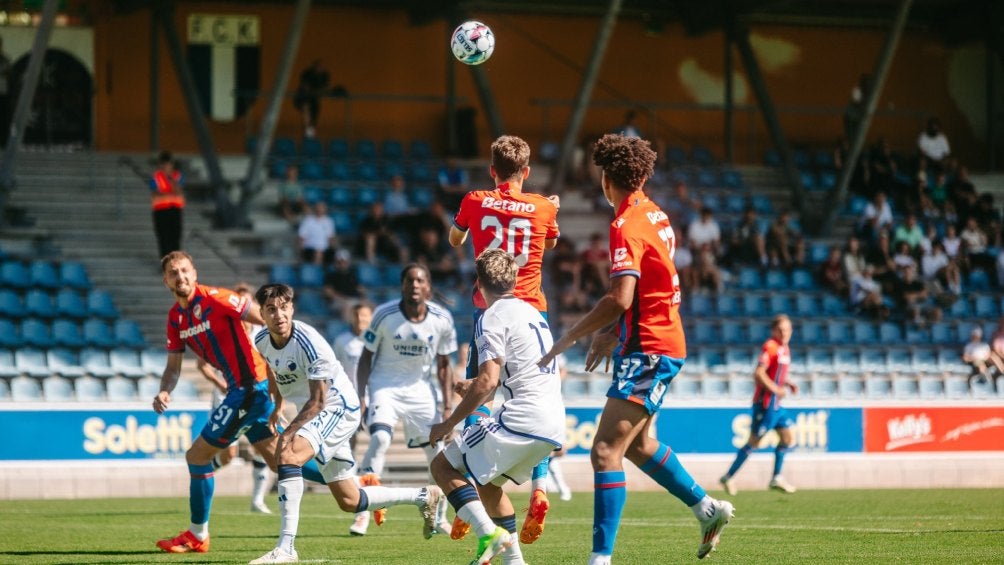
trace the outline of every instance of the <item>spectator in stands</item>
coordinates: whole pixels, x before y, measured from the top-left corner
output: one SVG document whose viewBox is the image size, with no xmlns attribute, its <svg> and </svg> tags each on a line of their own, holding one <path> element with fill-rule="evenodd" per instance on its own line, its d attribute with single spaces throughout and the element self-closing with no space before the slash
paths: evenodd
<svg viewBox="0 0 1004 565">
<path fill-rule="evenodd" d="M 672 198 L 665 198 L 660 192 L 652 198 L 669 216 L 671 224 L 678 233 L 683 233 L 698 218 L 698 212 L 702 207 L 699 200 L 690 196 L 686 183 L 678 179 L 674 184 Z"/>
<path fill-rule="evenodd" d="M 895 271 L 898 276 L 902 276 L 904 270 L 909 267 L 916 269 L 917 263 L 909 244 L 904 241 L 899 241 L 895 247 L 896 251 L 892 257 L 893 264 L 895 265 Z"/>
<path fill-rule="evenodd" d="M 461 201 L 470 189 L 470 181 L 468 171 L 460 165 L 459 161 L 454 155 L 447 158 L 443 167 L 439 169 L 437 176 L 438 184 L 438 192 L 437 197 L 448 210 L 457 210 Z"/>
<path fill-rule="evenodd" d="M 910 253 L 918 252 L 921 244 L 925 238 L 922 228 L 917 221 L 917 217 L 911 213 L 906 216 L 904 223 L 896 228 L 894 233 L 893 242 L 898 247 L 901 242 L 906 243 Z"/>
<path fill-rule="evenodd" d="M 791 227 L 791 217 L 789 211 L 782 211 L 768 229 L 765 241 L 765 248 L 771 265 L 788 269 L 798 265 L 804 264 L 804 241 L 800 234 Z"/>
<path fill-rule="evenodd" d="M 965 270 L 965 258 L 962 240 L 957 233 L 956 226 L 952 223 L 947 223 L 945 229 L 945 235 L 942 241 L 946 253 L 952 261 L 954 261 L 961 269 Z"/>
<path fill-rule="evenodd" d="M 330 82 L 330 75 L 324 67 L 320 59 L 315 59 L 299 76 L 299 85 L 294 95 L 293 104 L 301 112 L 305 138 L 314 138 L 316 134 L 316 128 L 318 121 L 320 105 L 320 99 L 327 89 Z"/>
<path fill-rule="evenodd" d="M 987 236 L 988 245 L 993 246 L 1000 246 L 1001 242 L 1001 217 L 999 211 L 995 205 L 993 193 L 983 193 L 978 197 L 975 209 L 972 213 L 972 217 L 975 217 L 980 227 Z"/>
<path fill-rule="evenodd" d="M 924 282 L 917 277 L 917 268 L 913 265 L 904 267 L 896 288 L 895 299 L 906 315 L 907 319 L 918 325 L 924 326 L 929 322 L 933 323 L 941 320 L 941 310 L 935 307 L 925 307 L 928 297 L 928 292 Z"/>
<path fill-rule="evenodd" d="M 637 112 L 633 109 L 626 111 L 623 122 L 614 132 L 627 137 L 632 137 L 639 138 L 643 137 L 639 129 L 636 124 L 637 116 Z"/>
<path fill-rule="evenodd" d="M 977 381 L 993 385 L 994 380 L 991 374 L 991 367 L 995 368 L 1000 372 L 1004 372 L 1004 364 L 996 365 L 992 358 L 991 345 L 983 341 L 983 332 L 980 326 L 975 325 L 970 332 L 970 339 L 963 349 L 962 360 L 973 368 L 968 380 L 970 387 Z"/>
<path fill-rule="evenodd" d="M 334 250 L 337 246 L 336 233 L 333 219 L 329 216 L 327 206 L 324 201 L 318 201 L 312 205 L 312 213 L 303 218 L 298 229 L 298 241 L 301 259 L 304 262 L 327 266 L 332 263 L 334 256 Z"/>
<path fill-rule="evenodd" d="M 886 137 L 882 137 L 872 146 L 868 156 L 865 178 L 869 195 L 875 195 L 880 192 L 886 193 L 895 190 L 895 180 L 898 170 L 897 158 L 892 152 Z"/>
<path fill-rule="evenodd" d="M 887 231 L 883 231 L 879 233 L 877 241 L 868 250 L 866 254 L 866 260 L 869 265 L 873 267 L 873 273 L 874 277 L 882 286 L 886 294 L 891 292 L 896 279 L 896 265 L 893 259 L 893 254 L 890 244 L 889 236 Z"/>
<path fill-rule="evenodd" d="M 926 129 L 919 135 L 917 143 L 921 158 L 926 159 L 928 165 L 936 172 L 943 170 L 945 163 L 951 152 L 950 145 L 946 136 L 941 130 L 940 122 L 935 116 L 928 119 Z"/>
<path fill-rule="evenodd" d="M 998 324 L 993 333 L 990 339 L 990 344 L 991 352 L 990 359 L 997 371 L 997 376 L 1004 375 L 1004 317 L 999 319 Z"/>
<path fill-rule="evenodd" d="M 891 208 L 887 200 L 885 192 L 880 191 L 875 194 L 873 199 L 865 208 L 858 224 L 859 237 L 868 241 L 875 241 L 879 233 L 890 228 L 893 222 L 893 217 Z"/>
<path fill-rule="evenodd" d="M 729 256 L 730 260 L 740 264 L 751 264 L 764 267 L 768 264 L 768 256 L 764 238 L 760 231 L 759 223 L 755 209 L 747 206 L 739 223 L 732 233 Z"/>
<path fill-rule="evenodd" d="M 844 263 L 841 250 L 838 246 L 831 246 L 828 258 L 819 266 L 818 277 L 822 286 L 839 296 L 846 296 L 849 289 L 849 285 L 844 275 Z"/>
<path fill-rule="evenodd" d="M 418 228 L 416 235 L 412 237 L 409 251 L 411 260 L 426 267 L 437 284 L 445 285 L 458 286 L 461 282 L 460 272 L 456 254 L 445 236 L 445 230 L 441 230 L 432 225 L 427 224 Z"/>
<path fill-rule="evenodd" d="M 609 251 L 605 237 L 599 232 L 591 234 L 589 246 L 579 255 L 579 261 L 581 268 L 580 281 L 580 287 L 587 297 L 597 299 L 606 293 L 610 270 Z"/>
<path fill-rule="evenodd" d="M 873 278 L 874 268 L 871 264 L 865 266 L 864 270 L 851 281 L 850 298 L 852 306 L 859 311 L 870 315 L 881 320 L 888 318 L 890 312 L 884 302 L 881 284 Z"/>
<path fill-rule="evenodd" d="M 694 250 L 694 277 L 697 288 L 707 288 L 716 294 L 720 294 L 723 289 L 723 280 L 721 272 L 717 262 L 717 256 L 711 243 L 705 243 Z M 691 245 L 693 249 L 693 241 Z"/>
<path fill-rule="evenodd" d="M 975 201 L 977 193 L 975 186 L 971 180 L 968 167 L 964 166 L 958 166 L 955 179 L 950 183 L 947 202 L 951 202 L 960 211 L 970 200 Z"/>
<path fill-rule="evenodd" d="M 677 235 L 677 244 L 674 256 L 674 263 L 680 278 L 680 288 L 686 294 L 698 289 L 698 283 L 696 279 L 696 271 L 694 267 L 694 259 L 690 247 L 686 243 L 684 234 L 681 233 Z"/>
<path fill-rule="evenodd" d="M 335 261 L 333 266 L 325 275 L 323 286 L 323 293 L 331 303 L 333 309 L 340 311 L 344 303 L 349 300 L 356 300 L 365 296 L 365 289 L 360 285 L 355 267 L 352 263 L 352 255 L 347 249 L 338 249 L 335 254 Z"/>
<path fill-rule="evenodd" d="M 384 207 L 381 201 L 371 203 L 368 215 L 361 220 L 359 227 L 359 237 L 357 241 L 357 256 L 361 256 L 371 263 L 377 262 L 378 258 L 393 262 L 406 262 L 406 255 L 393 232 L 390 220 L 385 213 Z"/>
<path fill-rule="evenodd" d="M 700 219 L 691 223 L 687 230 L 687 237 L 694 252 L 695 258 L 700 256 L 705 245 L 715 258 L 720 257 L 721 239 L 721 231 L 718 223 L 713 217 L 712 210 L 707 207 L 702 207 L 700 211 Z M 697 259 L 696 263 L 701 263 L 701 259 Z"/>
<path fill-rule="evenodd" d="M 299 181 L 299 166 L 292 164 L 287 167 L 285 180 L 279 184 L 278 188 L 279 192 L 279 203 L 278 201 L 279 214 L 293 226 L 297 226 L 303 216 L 309 208 L 304 196 L 304 189 L 302 185 Z"/>
<path fill-rule="evenodd" d="M 152 216 L 160 257 L 165 257 L 169 252 L 181 250 L 183 227 L 183 211 L 186 203 L 183 189 L 185 180 L 171 153 L 163 150 L 158 156 L 157 169 L 148 177 L 151 197 Z M 139 174 L 136 165 L 132 169 Z"/>
<path fill-rule="evenodd" d="M 977 269 L 984 268 L 989 272 L 988 266 L 993 264 L 995 258 L 991 257 L 987 254 L 988 239 L 986 234 L 982 229 L 978 223 L 976 217 L 970 216 L 967 220 L 964 228 L 959 235 L 962 241 L 969 269 Z"/>
<path fill-rule="evenodd" d="M 549 275 L 551 285 L 557 298 L 557 305 L 560 313 L 577 313 L 587 310 L 589 302 L 582 290 L 580 282 L 581 270 L 581 264 L 573 242 L 566 238 L 559 238 L 553 250 L 548 254 L 550 258 Z"/>
<path fill-rule="evenodd" d="M 961 295 L 961 279 L 958 267 L 945 251 L 944 244 L 937 239 L 921 258 L 921 277 L 932 286 L 936 293 L 940 294 L 943 289 L 956 296 Z"/>
<path fill-rule="evenodd" d="M 929 197 L 936 207 L 941 208 L 944 204 L 948 197 L 949 186 L 946 173 L 942 171 L 935 174 L 933 182 L 929 183 L 926 188 L 926 195 Z"/>
<path fill-rule="evenodd" d="M 392 219 L 398 218 L 410 214 L 412 210 L 408 198 L 406 191 L 406 183 L 403 175 L 396 174 L 391 177 L 390 184 L 391 190 L 385 196 L 383 201 L 386 214 Z"/>
<path fill-rule="evenodd" d="M 854 279 L 861 274 L 867 264 L 864 254 L 861 249 L 860 240 L 853 236 L 848 239 L 846 247 L 843 254 L 843 270 L 846 284 L 849 286 Z"/>
</svg>

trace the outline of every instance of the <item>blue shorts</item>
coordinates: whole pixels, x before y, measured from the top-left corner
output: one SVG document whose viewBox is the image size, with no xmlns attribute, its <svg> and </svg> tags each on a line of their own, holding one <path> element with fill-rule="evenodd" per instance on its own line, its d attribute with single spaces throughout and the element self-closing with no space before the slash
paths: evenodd
<svg viewBox="0 0 1004 565">
<path fill-rule="evenodd" d="M 680 372 L 685 360 L 656 354 L 632 353 L 625 356 L 613 355 L 614 368 L 613 383 L 606 393 L 607 397 L 627 400 L 638 404 L 642 404 L 650 415 L 658 411 L 671 381 Z"/>
<path fill-rule="evenodd" d="M 479 365 L 476 345 L 474 342 L 474 335 L 472 331 L 469 347 L 468 362 L 466 370 L 466 380 L 477 378 Z M 474 327 L 476 327 L 485 310 L 476 308 L 473 313 Z M 545 311 L 540 312 L 546 323 L 548 320 L 548 313 Z"/>
<path fill-rule="evenodd" d="M 794 425 L 794 422 L 783 407 L 769 408 L 765 408 L 759 404 L 754 404 L 752 411 L 751 433 L 755 434 L 758 437 L 762 437 L 771 430 L 789 428 Z"/>
<path fill-rule="evenodd" d="M 268 390 L 268 382 L 264 381 L 249 389 L 237 388 L 229 391 L 221 403 L 210 413 L 208 422 L 201 432 L 201 437 L 209 444 L 219 448 L 225 448 L 245 434 L 252 444 L 269 438 L 274 435 L 268 426 L 268 421 L 275 407 Z"/>
</svg>

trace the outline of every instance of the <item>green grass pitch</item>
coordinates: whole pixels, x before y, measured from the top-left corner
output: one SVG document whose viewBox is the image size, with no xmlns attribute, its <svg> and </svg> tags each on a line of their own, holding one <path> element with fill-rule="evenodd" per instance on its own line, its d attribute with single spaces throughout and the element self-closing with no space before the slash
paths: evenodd
<svg viewBox="0 0 1004 565">
<path fill-rule="evenodd" d="M 1004 563 L 1004 490 L 905 490 L 803 491 L 790 495 L 771 492 L 743 492 L 734 498 L 736 517 L 724 533 L 719 549 L 703 562 L 740 564 L 871 563 L 933 564 L 938 563 Z M 248 514 L 248 498 L 224 496 L 215 500 L 211 522 L 212 548 L 208 554 L 169 555 L 156 551 L 154 540 L 173 535 L 188 525 L 186 499 L 138 499 L 5 501 L 0 506 L 0 563 L 24 564 L 47 563 L 247 563 L 274 546 L 279 524 L 277 515 Z M 311 492 L 303 502 L 297 549 L 304 562 L 373 565 L 434 565 L 470 563 L 476 543 L 472 536 L 459 542 L 440 536 L 428 541 L 422 539 L 419 513 L 412 507 L 393 507 L 384 526 L 371 525 L 367 537 L 348 536 L 351 515 L 340 512 L 331 497 Z M 698 525 L 688 509 L 665 493 L 629 493 L 614 558 L 618 564 L 697 563 Z M 585 564 L 590 550 L 592 493 L 577 493 L 571 502 L 553 501 L 542 539 L 523 550 L 526 561 L 533 565 Z M 514 496 L 517 509 L 526 504 L 523 493 Z M 274 495 L 268 502 L 275 509 Z"/>
</svg>

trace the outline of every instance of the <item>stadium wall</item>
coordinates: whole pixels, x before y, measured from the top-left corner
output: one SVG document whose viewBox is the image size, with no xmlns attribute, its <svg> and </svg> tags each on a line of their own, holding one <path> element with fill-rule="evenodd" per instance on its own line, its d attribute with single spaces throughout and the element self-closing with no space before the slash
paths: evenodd
<svg viewBox="0 0 1004 565">
<path fill-rule="evenodd" d="M 860 405 L 792 403 L 794 446 L 786 461 L 785 475 L 803 489 L 880 488 L 1004 488 L 1004 403 L 895 403 Z M 183 454 L 206 420 L 206 406 L 197 403 L 174 406 L 168 414 L 157 416 L 143 403 L 110 407 L 104 404 L 26 404 L 0 406 L 0 426 L 15 431 L 0 447 L 0 499 L 69 498 L 145 496 L 184 496 L 189 488 Z M 698 481 L 712 490 L 749 432 L 749 407 L 732 405 L 668 406 L 659 412 L 654 428 L 657 436 L 671 446 Z M 575 491 L 591 490 L 592 474 L 587 454 L 601 408 L 594 406 L 568 407 L 568 454 L 563 458 L 566 477 Z M 776 437 L 768 436 L 735 481 L 740 489 L 763 489 L 769 481 Z M 248 469 L 237 465 L 219 470 L 218 494 L 243 494 L 251 490 Z M 632 490 L 658 490 L 658 485 L 629 465 L 628 478 Z"/>
<path fill-rule="evenodd" d="M 319 137 L 426 139 L 443 148 L 445 138 L 446 104 L 400 97 L 446 94 L 447 64 L 457 71 L 456 86 L 462 105 L 480 106 L 472 76 L 448 54 L 446 22 L 412 26 L 405 11 L 314 6 L 308 19 L 289 88 L 295 88 L 299 72 L 317 57 L 327 65 L 334 85 L 343 85 L 352 95 L 379 94 L 383 99 L 326 99 L 321 106 Z M 583 138 L 611 130 L 623 121 L 624 112 L 633 102 L 646 107 L 638 124 L 647 136 L 686 147 L 699 142 L 721 156 L 723 61 L 721 33 L 691 37 L 679 26 L 670 25 L 658 34 L 646 33 L 640 21 L 622 21 L 615 29 L 583 129 Z M 490 13 L 478 15 L 495 30 L 498 42 L 494 57 L 482 67 L 494 92 L 506 132 L 522 135 L 535 144 L 561 139 L 599 23 L 597 18 Z M 871 72 L 885 36 L 885 29 L 814 28 L 757 25 L 750 37 L 789 139 L 829 148 L 842 133 L 844 109 L 861 74 Z M 937 33 L 909 30 L 901 40 L 872 131 L 888 137 L 896 149 L 910 150 L 928 115 L 939 116 L 957 154 L 970 163 L 983 162 L 986 112 L 982 46 L 946 47 Z M 133 151 L 149 149 L 150 13 L 112 14 L 95 24 L 96 146 L 101 150 Z M 293 10 L 284 5 L 178 2 L 175 18 L 183 44 L 186 40 L 189 16 L 257 16 L 261 87 L 267 90 L 276 71 Z M 158 63 L 162 146 L 188 153 L 198 149 L 163 38 Z M 741 162 L 759 162 L 770 145 L 765 127 L 755 109 L 755 97 L 740 65 L 736 71 L 735 103 L 750 107 L 736 117 L 737 157 Z M 264 105 L 258 98 L 244 118 L 210 123 L 214 141 L 221 152 L 243 152 L 246 137 L 257 133 Z M 283 104 L 277 134 L 299 138 L 299 115 L 289 101 Z M 479 154 L 486 154 L 490 133 L 483 111 L 476 114 Z"/>
</svg>

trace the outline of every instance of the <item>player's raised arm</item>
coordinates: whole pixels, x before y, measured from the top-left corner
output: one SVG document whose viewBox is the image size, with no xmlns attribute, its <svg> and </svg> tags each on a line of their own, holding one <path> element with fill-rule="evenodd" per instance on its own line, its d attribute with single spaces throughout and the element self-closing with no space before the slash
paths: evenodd
<svg viewBox="0 0 1004 565">
<path fill-rule="evenodd" d="M 452 412 L 453 381 L 453 367 L 451 359 L 449 355 L 437 355 L 437 376 L 442 393 L 443 399 L 443 412 L 444 420 Z"/>
<path fill-rule="evenodd" d="M 460 230 L 459 228 L 455 226 L 451 226 L 449 236 L 449 242 L 451 246 L 456 247 L 460 247 L 466 240 L 467 236 L 469 232 Z"/>
<path fill-rule="evenodd" d="M 153 401 L 153 408 L 159 415 L 165 412 L 170 402 L 170 394 L 175 388 L 180 377 L 181 368 L 183 356 L 183 352 L 169 352 L 167 358 L 166 366 L 162 374 L 160 391 Z"/>
<path fill-rule="evenodd" d="M 359 397 L 360 406 L 360 410 L 365 420 L 366 412 L 366 393 L 372 369 L 374 353 L 367 348 L 364 348 L 360 356 L 356 370 L 357 388 L 357 393 Z"/>
</svg>

